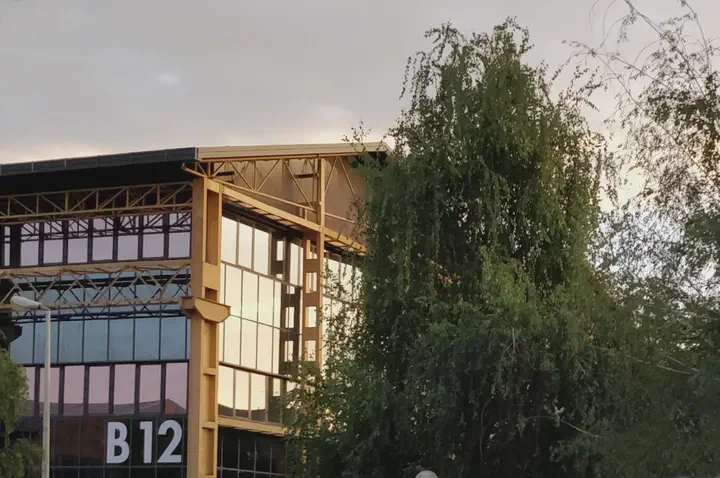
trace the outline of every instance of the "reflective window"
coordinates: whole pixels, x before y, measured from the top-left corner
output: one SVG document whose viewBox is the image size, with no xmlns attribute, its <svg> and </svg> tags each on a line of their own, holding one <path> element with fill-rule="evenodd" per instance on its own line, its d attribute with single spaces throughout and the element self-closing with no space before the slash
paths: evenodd
<svg viewBox="0 0 720 478">
<path fill-rule="evenodd" d="M 188 363 L 169 363 L 166 367 L 165 409 L 164 412 L 168 414 L 185 413 L 187 409 L 188 375 Z"/>
<path fill-rule="evenodd" d="M 241 352 L 241 365 L 247 367 L 254 368 L 256 367 L 257 349 L 257 323 L 249 320 L 242 320 L 242 324 L 241 335 L 242 339 Z"/>
<path fill-rule="evenodd" d="M 185 358 L 185 337 L 187 318 L 182 317 L 167 317 L 162 319 L 161 324 L 161 359 L 168 360 Z"/>
<path fill-rule="evenodd" d="M 49 398 L 51 411 L 51 415 L 57 415 L 58 411 L 59 397 L 60 369 L 56 367 L 51 367 L 50 378 L 50 391 Z M 40 367 L 39 384 L 39 393 L 40 413 L 42 416 L 42 412 L 45 401 L 45 369 Z"/>
<path fill-rule="evenodd" d="M 43 247 L 43 264 L 58 264 L 63 262 L 63 254 L 64 242 L 63 238 L 64 234 L 61 222 L 48 222 L 43 225 L 44 242 Z"/>
<path fill-rule="evenodd" d="M 84 326 L 84 344 L 83 348 L 84 356 L 84 360 L 89 362 L 94 361 L 107 361 L 108 320 L 86 320 Z"/>
<path fill-rule="evenodd" d="M 133 331 L 134 319 L 119 319 L 117 320 L 110 320 L 109 325 L 110 334 L 109 341 L 109 359 L 113 361 L 132 360 L 133 356 Z"/>
<path fill-rule="evenodd" d="M 160 319 L 152 318 L 146 318 L 135 320 L 135 360 L 157 360 L 159 356 Z"/>
<path fill-rule="evenodd" d="M 11 357 L 14 362 L 21 364 L 28 364 L 33 363 L 34 322 L 24 322 L 16 324 L 22 328 L 22 334 L 16 340 L 11 343 L 10 347 Z"/>
<path fill-rule="evenodd" d="M 191 233 L 189 232 L 177 232 L 169 234 L 169 258 L 179 258 L 190 257 Z"/>
<path fill-rule="evenodd" d="M 233 392 L 234 388 L 233 381 L 233 369 L 221 366 L 218 373 L 218 413 L 222 415 L 232 416 L 233 404 Z"/>
<path fill-rule="evenodd" d="M 64 368 L 63 401 L 63 415 L 70 416 L 78 416 L 83 414 L 83 410 L 85 389 L 85 366 L 70 366 Z"/>
<path fill-rule="evenodd" d="M 88 263 L 88 237 L 89 233 L 87 221 L 68 221 L 68 257 L 67 259 L 68 263 Z"/>
<path fill-rule="evenodd" d="M 136 385 L 135 387 L 136 369 L 136 365 L 116 365 L 114 371 L 113 413 L 119 415 L 130 415 L 134 413 L 134 408 Z"/>
<path fill-rule="evenodd" d="M 161 365 L 146 365 L 140 367 L 139 410 L 140 413 L 159 413 L 161 410 L 160 402 L 161 380 Z"/>
<path fill-rule="evenodd" d="M 244 371 L 236 370 L 235 373 L 235 415 L 239 417 L 249 418 L 250 404 L 250 374 Z"/>
<path fill-rule="evenodd" d="M 264 277 L 259 277 L 258 304 L 258 320 L 263 323 L 270 325 L 274 324 L 273 323 L 274 291 L 274 281 Z"/>
<path fill-rule="evenodd" d="M 266 421 L 267 402 L 267 377 L 257 374 L 251 374 L 251 397 L 250 401 L 251 407 L 251 417 L 253 420 Z"/>
<path fill-rule="evenodd" d="M 88 402 L 88 414 L 107 414 L 109 411 L 109 396 L 110 368 L 107 366 L 101 366 L 97 367 L 89 367 Z"/>
<path fill-rule="evenodd" d="M 241 321 L 238 317 L 230 316 L 224 321 L 224 332 L 225 330 L 223 361 L 235 365 L 240 365 L 240 327 Z"/>
<path fill-rule="evenodd" d="M 105 218 L 101 219 L 93 219 L 92 225 L 93 229 L 92 256 L 92 261 L 111 261 L 113 258 L 113 241 L 114 229 L 113 220 L 109 218 Z"/>
<path fill-rule="evenodd" d="M 251 268 L 252 266 L 253 247 L 252 243 L 253 239 L 253 228 L 239 222 L 238 260 L 238 264 L 245 267 Z"/>
<path fill-rule="evenodd" d="M 260 324 L 258 325 L 257 338 L 257 369 L 263 371 L 268 372 L 272 372 L 273 344 L 273 331 L 272 327 Z"/>
<path fill-rule="evenodd" d="M 222 218 L 221 260 L 235 264 L 237 263 L 237 236 L 238 232 L 237 227 L 237 222 L 225 217 Z"/>
<path fill-rule="evenodd" d="M 159 258 L 164 257 L 164 251 L 163 216 L 159 215 L 154 215 L 152 216 L 145 216 L 143 219 L 143 252 L 142 254 L 143 258 Z"/>
<path fill-rule="evenodd" d="M 83 321 L 76 320 L 70 321 L 63 321 L 59 323 L 59 361 L 64 362 L 78 362 L 82 361 L 83 343 Z"/>
<path fill-rule="evenodd" d="M 254 251 L 253 266 L 254 270 L 262 274 L 269 274 L 270 237 L 270 233 L 259 229 L 255 229 L 254 234 L 254 245 L 253 249 Z"/>
<path fill-rule="evenodd" d="M 41 364 L 44 363 L 46 338 L 46 325 L 44 319 L 36 325 L 35 330 L 34 361 Z M 58 362 L 58 322 L 51 322 L 51 335 L 52 339 L 51 348 L 51 362 Z"/>
<path fill-rule="evenodd" d="M 229 266 L 226 267 L 225 294 L 225 304 L 231 308 L 230 313 L 237 316 L 241 316 L 241 311 L 243 298 L 242 291 L 242 282 L 243 272 L 238 268 Z"/>
<path fill-rule="evenodd" d="M 242 298 L 242 311 L 241 316 L 246 319 L 257 320 L 258 302 L 258 275 L 245 271 L 243 271 Z"/>
</svg>

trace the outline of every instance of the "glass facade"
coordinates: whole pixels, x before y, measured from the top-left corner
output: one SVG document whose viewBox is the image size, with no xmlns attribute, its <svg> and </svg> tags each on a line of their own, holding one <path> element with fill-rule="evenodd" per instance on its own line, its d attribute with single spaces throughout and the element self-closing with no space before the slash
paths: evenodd
<svg viewBox="0 0 720 478">
<path fill-rule="evenodd" d="M 189 294 L 190 271 L 156 269 L 139 273 L 95 270 L 80 278 L 62 273 L 56 276 L 28 275 L 12 285 L 24 296 L 47 303 L 60 302 L 68 305 L 53 311 L 51 384 L 50 397 L 53 435 L 52 470 L 54 478 L 183 477 L 185 470 L 190 324 L 177 305 L 178 298 Z M 231 315 L 220 325 L 218 399 L 220 416 L 277 425 L 288 425 L 294 419 L 284 400 L 295 386 L 289 376 L 301 354 L 301 328 L 304 249 L 298 235 L 254 221 L 227 210 L 222 222 L 220 301 L 229 306 Z M 0 268 L 20 269 L 27 267 L 152 261 L 190 258 L 190 214 L 166 214 L 35 223 L 0 227 Z M 238 478 L 287 475 L 281 438 L 219 428 L 218 476 Z M 40 437 L 44 396 L 44 373 L 45 327 L 41 315 L 14 312 L 23 334 L 10 346 L 14 361 L 24 365 L 30 391 L 22 429 L 33 436 Z M 328 273 L 323 304 L 324 326 L 355 296 L 351 281 L 357 272 L 338 255 L 326 251 Z M 108 301 L 108 305 L 96 305 L 98 298 Z M 307 325 L 315 326 L 312 312 Z"/>
<path fill-rule="evenodd" d="M 190 345 L 190 321 L 179 311 L 178 298 L 189 294 L 190 271 L 186 269 L 129 270 L 100 267 L 81 274 L 33 275 L 15 280 L 13 286 L 17 292 L 34 300 L 63 305 L 52 312 L 52 356 L 50 400 L 52 437 L 51 470 L 54 478 L 95 478 L 182 477 L 185 473 L 185 438 L 188 395 L 188 364 Z M 58 266 L 135 261 L 142 268 L 144 261 L 190 258 L 191 214 L 182 214 L 148 215 L 36 223 L 0 227 L 0 267 L 7 268 Z M 11 357 L 25 367 L 29 392 L 21 431 L 39 439 L 41 435 L 45 370 L 43 366 L 46 338 L 44 318 L 32 312 L 15 313 L 16 322 L 22 329 L 22 335 L 11 344 Z"/>
</svg>

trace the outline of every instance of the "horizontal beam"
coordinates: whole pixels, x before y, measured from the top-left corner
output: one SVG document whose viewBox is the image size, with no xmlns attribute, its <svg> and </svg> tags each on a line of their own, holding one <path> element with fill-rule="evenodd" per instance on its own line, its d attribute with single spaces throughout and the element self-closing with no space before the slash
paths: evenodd
<svg viewBox="0 0 720 478">
<path fill-rule="evenodd" d="M 0 224 L 11 224 L 47 220 L 56 220 L 64 218 L 77 218 L 125 215 L 141 212 L 147 214 L 155 213 L 188 212 L 192 209 L 191 182 L 178 182 L 141 185 L 31 193 L 31 194 L 8 195 L 0 196 Z"/>
<path fill-rule="evenodd" d="M 288 435 L 288 429 L 282 426 L 265 423 L 256 422 L 240 419 L 220 416 L 218 419 L 219 426 L 269 435 L 278 436 L 284 436 Z"/>
<path fill-rule="evenodd" d="M 95 273 L 110 274 L 125 271 L 150 271 L 163 270 L 172 271 L 185 269 L 189 269 L 191 264 L 190 259 L 175 259 L 173 260 L 147 261 L 135 261 L 115 262 L 84 264 L 74 264 L 51 266 L 17 268 L 9 269 L 0 269 L 0 279 L 9 278 L 52 277 L 63 275 L 94 274 Z"/>
</svg>

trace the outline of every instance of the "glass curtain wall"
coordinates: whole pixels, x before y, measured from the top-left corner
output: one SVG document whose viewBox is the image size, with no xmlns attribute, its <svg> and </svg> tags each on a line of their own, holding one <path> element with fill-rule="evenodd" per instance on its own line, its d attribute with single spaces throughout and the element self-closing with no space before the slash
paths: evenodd
<svg viewBox="0 0 720 478">
<path fill-rule="evenodd" d="M 66 302 L 92 303 L 99 289 L 106 289 L 107 300 L 122 302 L 125 298 L 128 305 L 75 307 L 53 311 L 51 386 L 49 397 L 52 415 L 51 466 L 54 478 L 140 478 L 183 477 L 185 472 L 185 423 L 187 411 L 188 363 L 190 344 L 189 322 L 175 303 L 147 303 L 161 294 L 171 298 L 187 294 L 190 278 L 190 270 L 158 270 L 149 272 L 142 281 L 135 280 L 132 273 L 91 273 L 81 279 L 63 275 L 24 281 L 23 295 L 49 303 L 62 296 Z M 36 223 L 0 227 L 0 267 L 18 269 L 28 267 L 184 259 L 190 258 L 191 214 L 148 215 Z M 44 354 L 46 337 L 43 317 L 28 313 L 15 313 L 23 334 L 11 345 L 11 357 L 25 367 L 29 393 L 22 429 L 36 438 L 40 437 L 44 395 Z M 49 282 L 52 286 L 41 299 L 34 291 L 44 291 Z M 118 442 L 108 443 L 111 435 L 117 431 Z M 127 443 L 128 455 L 123 456 L 123 443 Z"/>
</svg>

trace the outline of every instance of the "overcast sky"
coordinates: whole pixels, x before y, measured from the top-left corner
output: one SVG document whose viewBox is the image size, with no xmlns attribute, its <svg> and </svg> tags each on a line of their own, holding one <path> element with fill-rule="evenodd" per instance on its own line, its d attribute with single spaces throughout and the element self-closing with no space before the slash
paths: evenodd
<svg viewBox="0 0 720 478">
<path fill-rule="evenodd" d="M 362 119 L 378 136 L 392 125 L 400 110 L 399 96 L 406 58 L 426 45 L 422 32 L 447 20 L 464 31 L 487 31 L 510 15 L 529 28 L 536 47 L 532 60 L 546 59 L 550 65 L 560 65 L 571 52 L 562 40 L 598 41 L 602 32 L 602 16 L 610 0 L 602 0 L 592 15 L 593 0 L 369 0 L 359 1 L 275 0 L 0 0 L 0 162 L 35 160 L 78 155 L 190 146 L 314 142 L 336 142 Z M 709 34 L 720 35 L 720 0 L 693 0 Z M 638 0 L 638 5 L 659 20 L 677 11 L 678 0 Z"/>
</svg>

